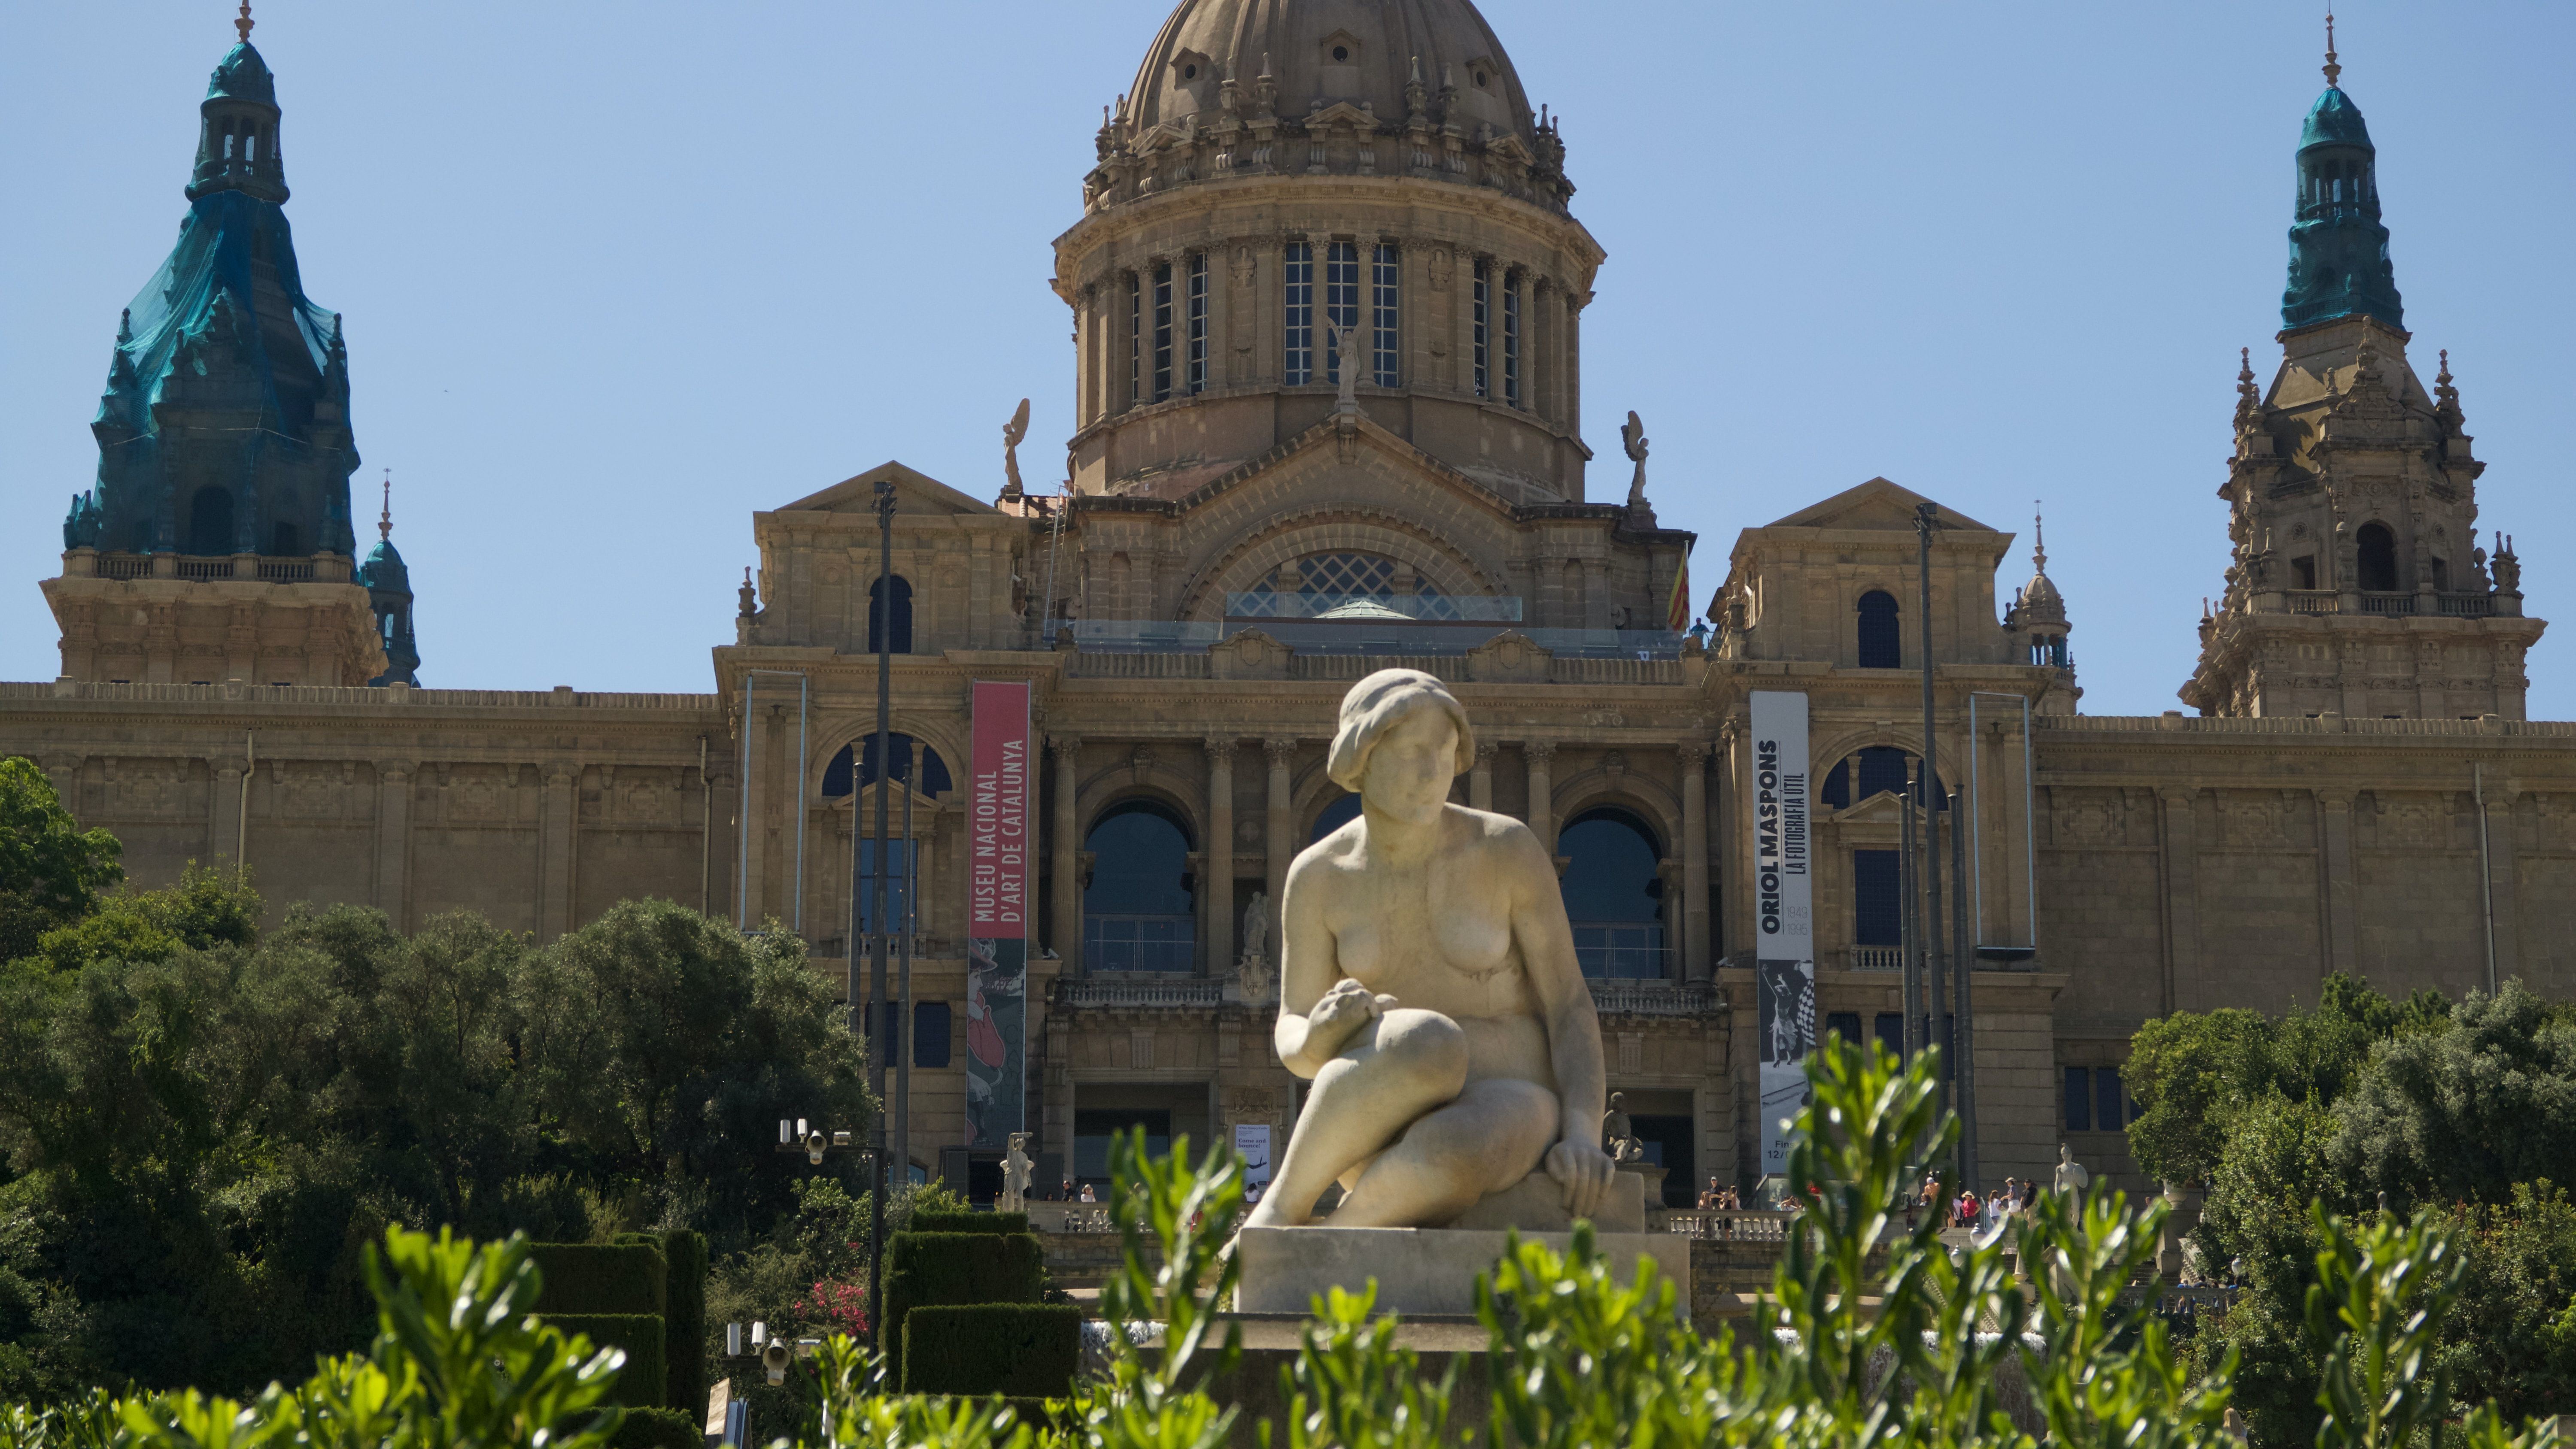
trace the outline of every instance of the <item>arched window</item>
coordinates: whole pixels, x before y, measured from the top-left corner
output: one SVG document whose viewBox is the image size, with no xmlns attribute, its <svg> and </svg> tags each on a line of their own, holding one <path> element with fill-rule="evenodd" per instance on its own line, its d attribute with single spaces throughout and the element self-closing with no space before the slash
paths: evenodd
<svg viewBox="0 0 2576 1449">
<path fill-rule="evenodd" d="M 229 490 L 212 486 L 199 489 L 192 501 L 187 553 L 200 556 L 230 555 L 234 550 L 234 502 Z"/>
<path fill-rule="evenodd" d="M 1908 764 L 1916 758 L 1910 751 L 1890 746 L 1870 746 L 1855 752 L 1858 780 L 1854 782 L 1854 759 L 1839 760 L 1827 773 L 1821 794 L 1826 804 L 1838 810 L 1869 801 L 1881 792 L 1902 794 L 1905 790 Z M 1940 808 L 1946 808 L 1946 788 L 1936 774 L 1933 783 L 1934 793 L 1944 801 Z"/>
<path fill-rule="evenodd" d="M 1326 806 L 1318 816 L 1310 835 L 1310 844 L 1323 838 L 1359 816 L 1362 808 L 1362 798 L 1357 792 L 1342 796 Z"/>
<path fill-rule="evenodd" d="M 1628 811 L 1604 807 L 1580 813 L 1560 831 L 1558 851 L 1571 859 L 1560 881 L 1582 973 L 1590 977 L 1658 979 L 1666 975 L 1659 846 L 1648 827 Z"/>
<path fill-rule="evenodd" d="M 2399 588 L 2394 534 L 2386 525 L 2374 522 L 2362 526 L 2356 537 L 2356 563 L 2359 588 L 2365 592 L 2393 592 Z"/>
<path fill-rule="evenodd" d="M 1864 668 L 1903 668 L 1897 603 L 1893 596 L 1882 590 L 1871 590 L 1858 599 L 1857 666 Z"/>
<path fill-rule="evenodd" d="M 935 798 L 954 788 L 951 773 L 936 749 L 916 742 L 914 738 L 902 732 L 890 732 L 887 738 L 893 758 L 893 779 L 916 783 L 919 793 Z M 850 745 L 845 745 L 826 766 L 820 794 L 826 798 L 841 798 L 878 781 L 877 736 L 871 731 Z"/>
<path fill-rule="evenodd" d="M 867 649 L 872 654 L 886 648 L 897 654 L 912 653 L 912 587 L 901 575 L 887 575 L 870 584 Z"/>
<path fill-rule="evenodd" d="M 295 524 L 281 522 L 273 526 L 270 554 L 274 557 L 292 557 L 300 553 L 300 541 L 299 532 Z"/>
<path fill-rule="evenodd" d="M 1084 892 L 1084 963 L 1088 971 L 1189 973 L 1195 966 L 1194 884 L 1188 868 L 1190 837 L 1179 819 L 1160 804 L 1132 800 L 1112 807 L 1097 820 L 1084 841 L 1092 857 L 1091 876 Z"/>
</svg>

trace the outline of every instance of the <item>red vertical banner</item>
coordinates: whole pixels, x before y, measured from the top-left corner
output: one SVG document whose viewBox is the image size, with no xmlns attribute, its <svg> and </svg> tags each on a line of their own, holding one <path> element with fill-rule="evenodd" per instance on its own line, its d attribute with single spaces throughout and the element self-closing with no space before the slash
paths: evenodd
<svg viewBox="0 0 2576 1449">
<path fill-rule="evenodd" d="M 1001 1151 L 1011 1134 L 1025 1130 L 1027 959 L 1032 855 L 1036 845 L 1030 811 L 1035 769 L 1029 684 L 980 682 L 973 684 L 967 892 L 969 964 L 966 1034 L 966 1145 L 972 1149 Z"/>
</svg>

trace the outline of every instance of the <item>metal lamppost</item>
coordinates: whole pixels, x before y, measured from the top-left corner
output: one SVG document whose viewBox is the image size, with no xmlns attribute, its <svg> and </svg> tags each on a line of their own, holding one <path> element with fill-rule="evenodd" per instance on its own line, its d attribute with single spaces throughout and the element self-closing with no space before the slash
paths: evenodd
<svg viewBox="0 0 2576 1449">
<path fill-rule="evenodd" d="M 1941 1105 L 1947 1106 L 1948 1084 L 1955 1057 L 1955 1042 L 1939 1031 L 1944 1008 L 1943 967 L 1939 945 L 1942 894 L 1938 838 L 1938 792 L 1936 759 L 1934 647 L 1931 571 L 1931 540 L 1937 517 L 1937 505 L 1925 500 L 1916 509 L 1919 552 L 1923 731 L 1919 774 L 1923 827 L 1920 918 L 1924 920 L 1921 949 L 1927 985 L 1927 1040 L 1941 1047 L 1944 1072 L 1939 1084 Z"/>
<path fill-rule="evenodd" d="M 880 1105 L 874 1119 L 870 1170 L 869 1307 L 873 1319 L 881 1303 L 887 1132 L 881 1004 L 886 1000 L 888 899 L 886 865 L 890 772 L 890 684 L 894 602 L 891 562 L 892 529 L 896 503 L 894 482 L 889 477 L 876 482 L 874 504 L 880 527 L 880 568 L 871 615 L 877 647 L 877 725 L 874 750 L 878 776 L 875 806 L 874 905 L 868 942 L 872 975 L 862 1027 L 867 1045 L 869 1081 Z M 851 995 L 854 1005 L 859 997 L 853 980 Z"/>
</svg>

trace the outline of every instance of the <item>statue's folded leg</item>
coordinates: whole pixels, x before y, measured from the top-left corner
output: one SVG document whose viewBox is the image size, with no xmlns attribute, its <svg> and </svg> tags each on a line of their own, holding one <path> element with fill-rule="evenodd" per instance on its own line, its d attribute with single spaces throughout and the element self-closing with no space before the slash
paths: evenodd
<svg viewBox="0 0 2576 1449">
<path fill-rule="evenodd" d="M 1533 1083 L 1515 1079 L 1487 1079 L 1468 1084 L 1455 1099 L 1416 1120 L 1395 1143 L 1376 1158 L 1331 1217 L 1331 1225 L 1358 1227 L 1417 1226 L 1449 1222 L 1488 1195 L 1519 1183 L 1538 1167 L 1547 1149 L 1556 1139 L 1560 1106 L 1554 1094 Z"/>
<path fill-rule="evenodd" d="M 1396 1007 L 1359 1030 L 1336 1058 L 1319 1070 L 1270 1188 L 1245 1220 L 1252 1226 L 1292 1226 L 1308 1221 L 1324 1188 L 1361 1161 L 1381 1151 L 1428 1111 L 1456 1097 L 1465 1085 L 1468 1051 L 1465 1035 L 1454 1020 L 1435 1012 Z"/>
</svg>

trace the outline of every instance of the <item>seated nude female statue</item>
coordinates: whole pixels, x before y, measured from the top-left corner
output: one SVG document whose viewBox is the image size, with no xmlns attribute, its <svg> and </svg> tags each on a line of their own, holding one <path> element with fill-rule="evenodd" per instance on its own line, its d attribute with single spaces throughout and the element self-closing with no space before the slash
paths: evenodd
<svg viewBox="0 0 2576 1449">
<path fill-rule="evenodd" d="M 1362 796 L 1361 815 L 1298 855 L 1285 879 L 1277 1051 L 1285 1066 L 1314 1083 L 1270 1189 L 1245 1224 L 1278 1228 L 1309 1223 L 1324 1187 L 1339 1180 L 1346 1191 L 1331 1226 L 1439 1226 L 1544 1166 L 1573 1216 L 1590 1216 L 1616 1171 L 1598 1143 L 1605 1083 L 1596 1012 L 1578 967 L 1553 861 L 1525 824 L 1447 802 L 1453 779 L 1474 759 L 1474 741 L 1461 705 L 1433 675 L 1397 668 L 1367 676 L 1347 693 L 1327 765 L 1332 779 Z"/>
</svg>

